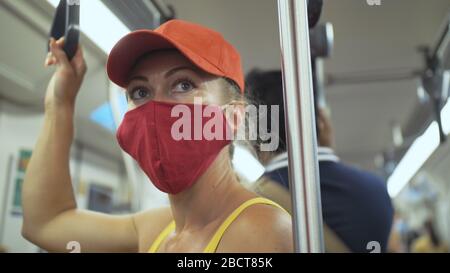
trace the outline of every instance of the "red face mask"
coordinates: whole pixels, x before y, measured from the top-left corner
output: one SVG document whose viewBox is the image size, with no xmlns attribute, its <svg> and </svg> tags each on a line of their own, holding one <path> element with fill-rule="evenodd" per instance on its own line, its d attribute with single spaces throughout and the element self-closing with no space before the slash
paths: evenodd
<svg viewBox="0 0 450 273">
<path fill-rule="evenodd" d="M 137 161 L 141 168 L 159 190 L 172 194 L 176 194 L 185 190 L 194 184 L 213 162 L 221 150 L 230 143 L 230 131 L 221 107 L 216 106 L 193 104 L 177 104 L 151 101 L 127 113 L 117 131 L 117 137 L 120 147 Z"/>
</svg>

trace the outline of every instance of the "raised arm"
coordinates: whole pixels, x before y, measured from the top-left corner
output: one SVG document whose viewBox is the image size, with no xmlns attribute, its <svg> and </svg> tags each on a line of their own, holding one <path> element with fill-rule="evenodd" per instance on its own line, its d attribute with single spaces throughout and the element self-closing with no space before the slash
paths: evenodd
<svg viewBox="0 0 450 273">
<path fill-rule="evenodd" d="M 71 241 L 76 241 L 80 243 L 82 252 L 125 252 L 138 251 L 138 237 L 133 216 L 113 216 L 86 211 L 78 210 L 72 186 L 69 168 L 69 155 L 74 133 L 74 109 L 76 96 L 83 80 L 87 68 L 80 47 L 75 57 L 69 62 L 62 48 L 63 40 L 56 41 L 52 40 L 50 44 L 51 52 L 46 59 L 46 66 L 56 65 L 56 70 L 48 86 L 45 102 L 45 116 L 44 123 L 27 169 L 23 189 L 23 220 L 22 233 L 25 238 L 39 246 L 50 251 L 67 252 L 66 246 Z"/>
</svg>

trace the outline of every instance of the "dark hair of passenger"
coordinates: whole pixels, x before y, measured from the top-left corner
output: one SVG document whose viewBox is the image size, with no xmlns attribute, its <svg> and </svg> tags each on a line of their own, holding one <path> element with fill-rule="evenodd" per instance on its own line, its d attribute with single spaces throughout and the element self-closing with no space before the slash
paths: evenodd
<svg viewBox="0 0 450 273">
<path fill-rule="evenodd" d="M 254 69 L 246 76 L 246 92 L 248 97 L 255 103 L 268 106 L 268 111 L 269 117 L 272 110 L 271 105 L 279 105 L 279 140 L 280 142 L 278 148 L 275 152 L 280 153 L 286 151 L 286 138 L 284 117 L 283 96 L 282 74 L 280 70 L 264 71 Z M 267 119 L 267 129 L 270 131 L 272 127 L 270 119 Z"/>
</svg>

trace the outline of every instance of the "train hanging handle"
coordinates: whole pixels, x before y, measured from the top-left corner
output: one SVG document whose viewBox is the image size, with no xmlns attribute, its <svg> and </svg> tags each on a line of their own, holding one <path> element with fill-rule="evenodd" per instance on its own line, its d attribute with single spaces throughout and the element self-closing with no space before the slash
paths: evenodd
<svg viewBox="0 0 450 273">
<path fill-rule="evenodd" d="M 56 9 L 55 15 L 53 21 L 51 30 L 49 35 L 49 39 L 53 37 L 56 41 L 62 37 L 65 37 L 64 50 L 69 60 L 73 58 L 76 52 L 78 46 L 80 33 L 79 27 L 80 17 L 80 0 L 60 0 L 60 1 Z M 50 51 L 49 45 L 47 45 L 47 51 Z"/>
</svg>

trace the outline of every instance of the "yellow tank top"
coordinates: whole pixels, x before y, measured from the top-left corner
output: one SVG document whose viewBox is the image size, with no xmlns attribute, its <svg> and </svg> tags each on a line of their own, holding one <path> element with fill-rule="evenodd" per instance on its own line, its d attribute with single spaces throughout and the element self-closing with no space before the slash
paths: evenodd
<svg viewBox="0 0 450 273">
<path fill-rule="evenodd" d="M 241 213 L 244 210 L 248 207 L 255 204 L 265 204 L 272 205 L 286 211 L 286 210 L 276 203 L 268 199 L 260 197 L 256 197 L 247 201 L 242 204 L 237 208 L 228 216 L 215 233 L 203 252 L 206 253 L 214 253 L 218 246 L 224 233 L 231 224 Z M 156 253 L 163 240 L 172 232 L 175 230 L 175 223 L 173 220 L 159 235 L 153 243 L 148 252 L 149 253 Z"/>
</svg>

